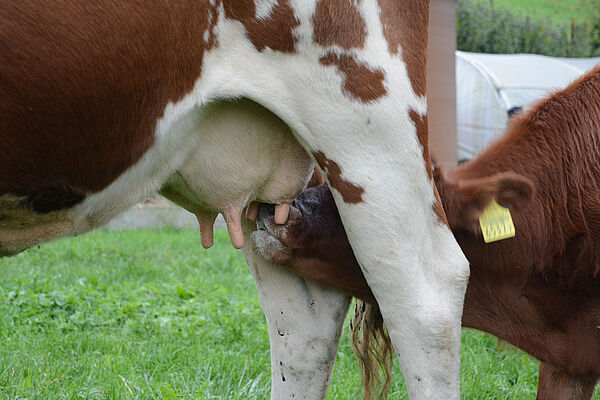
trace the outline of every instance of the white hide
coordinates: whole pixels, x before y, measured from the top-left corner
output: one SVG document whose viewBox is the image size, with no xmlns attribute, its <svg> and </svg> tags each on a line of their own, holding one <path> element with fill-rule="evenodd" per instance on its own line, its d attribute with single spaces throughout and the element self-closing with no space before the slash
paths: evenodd
<svg viewBox="0 0 600 400">
<path fill-rule="evenodd" d="M 246 260 L 256 284 L 261 303 L 267 321 L 271 352 L 271 373 L 272 379 L 271 400 L 319 400 L 325 398 L 337 351 L 339 339 L 350 301 L 349 297 L 339 292 L 308 282 L 280 266 L 269 263 L 254 253 L 250 239 L 250 233 L 256 229 L 254 223 L 246 222 L 244 226 L 244 233 L 247 239 L 243 251 Z"/>
</svg>

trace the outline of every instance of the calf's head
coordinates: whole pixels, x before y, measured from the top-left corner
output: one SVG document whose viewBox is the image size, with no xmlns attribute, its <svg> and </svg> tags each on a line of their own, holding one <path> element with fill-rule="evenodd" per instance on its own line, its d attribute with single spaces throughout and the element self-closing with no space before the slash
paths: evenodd
<svg viewBox="0 0 600 400">
<path fill-rule="evenodd" d="M 375 299 L 354 256 L 330 192 L 326 184 L 313 188 L 307 189 L 294 200 L 288 222 L 282 225 L 275 224 L 272 210 L 265 207 L 260 212 L 258 222 L 259 230 L 253 234 L 253 239 L 255 251 L 272 262 L 286 266 L 306 279 L 335 288 L 373 304 Z M 483 243 L 478 222 L 480 215 L 493 200 L 515 212 L 519 212 L 529 204 L 535 193 L 534 184 L 528 177 L 512 172 L 500 172 L 489 176 L 474 177 L 467 164 L 456 170 L 446 173 L 438 168 L 434 168 L 434 176 L 451 229 L 455 232 L 460 231 Z M 468 258 L 470 253 L 463 248 Z"/>
<path fill-rule="evenodd" d="M 446 172 L 438 168 L 434 168 L 434 177 L 450 227 L 454 231 L 459 230 L 468 230 L 475 234 L 480 233 L 478 219 L 489 204 L 494 200 L 500 205 L 514 211 L 519 211 L 529 204 L 535 193 L 534 184 L 529 178 L 511 171 L 499 172 L 489 176 L 469 177 L 469 175 L 473 176 L 467 163 L 454 171 Z"/>
</svg>

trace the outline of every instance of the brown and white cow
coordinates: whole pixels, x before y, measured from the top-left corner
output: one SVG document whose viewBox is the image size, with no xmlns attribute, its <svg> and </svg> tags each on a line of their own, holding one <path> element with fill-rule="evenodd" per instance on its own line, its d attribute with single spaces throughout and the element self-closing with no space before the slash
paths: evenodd
<svg viewBox="0 0 600 400">
<path fill-rule="evenodd" d="M 541 360 L 538 399 L 590 399 L 600 375 L 600 66 L 566 88 L 557 92 L 514 119 L 501 139 L 471 161 L 450 172 L 435 171 L 436 183 L 453 233 L 471 264 L 471 271 L 462 320 L 463 325 L 489 332 L 513 344 Z M 377 303 L 354 258 L 328 187 L 322 186 L 306 190 L 295 199 L 287 225 L 274 226 L 266 208 L 261 209 L 259 223 L 264 229 L 253 234 L 258 250 L 268 258 L 283 264 L 305 277 L 340 289 L 373 304 Z M 478 218 L 493 199 L 511 210 L 516 230 L 516 237 L 487 244 L 483 240 Z"/>
<path fill-rule="evenodd" d="M 304 161 L 288 183 L 285 173 L 262 174 L 244 190 L 236 190 L 241 176 L 255 178 L 249 167 L 266 154 L 254 154 L 247 162 L 224 168 L 232 175 L 223 176 L 219 167 L 234 158 L 242 122 L 219 124 L 220 115 L 234 113 L 225 120 L 243 121 L 243 106 L 261 108 L 266 127 L 285 127 L 283 135 L 293 135 L 324 172 L 332 189 L 355 253 L 383 312 L 413 399 L 459 397 L 458 383 L 461 309 L 468 273 L 467 263 L 446 224 L 432 182 L 427 143 L 425 76 L 428 0 L 306 0 L 102 0 L 91 2 L 79 0 L 6 0 L 0 4 L 0 254 L 9 255 L 46 240 L 87 232 L 149 195 L 161 190 L 198 214 L 206 247 L 210 244 L 210 222 L 216 211 L 226 214 L 233 244 L 239 248 L 243 243 L 242 211 L 254 200 L 286 204 L 307 179 Z M 322 318 L 315 321 L 311 295 L 298 294 L 304 287 L 284 293 L 274 272 L 268 284 L 254 271 L 268 316 L 281 315 L 282 302 L 307 302 L 291 311 L 301 327 L 299 338 L 321 339 L 311 327 L 329 318 L 332 331 L 339 331 L 344 312 L 330 312 L 328 300 L 319 305 Z M 312 399 L 329 378 L 327 370 L 320 384 L 299 385 Z M 347 307 L 347 298 L 329 293 L 326 297 L 336 296 L 336 310 Z M 290 361 L 304 371 L 310 363 L 300 358 Z M 275 398 L 294 397 L 295 393 L 283 391 L 271 393 Z M 269 322 L 271 334 L 277 322 L 294 324 L 276 317 Z M 291 166 L 285 155 L 272 166 Z M 221 181 L 232 183 L 223 191 L 214 186 Z M 280 146 L 264 146 L 267 152 L 284 151 Z M 287 213 L 285 204 L 278 214 L 281 222 Z M 330 358 L 329 347 L 321 359 Z"/>
</svg>

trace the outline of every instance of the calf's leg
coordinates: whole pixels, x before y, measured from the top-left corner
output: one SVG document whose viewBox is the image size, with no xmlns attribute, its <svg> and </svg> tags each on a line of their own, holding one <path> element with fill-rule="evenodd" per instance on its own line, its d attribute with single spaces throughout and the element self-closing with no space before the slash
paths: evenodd
<svg viewBox="0 0 600 400">
<path fill-rule="evenodd" d="M 571 375 L 566 371 L 548 363 L 541 362 L 539 369 L 539 379 L 537 400 L 588 400 L 592 398 L 597 379 L 591 377 Z"/>
</svg>

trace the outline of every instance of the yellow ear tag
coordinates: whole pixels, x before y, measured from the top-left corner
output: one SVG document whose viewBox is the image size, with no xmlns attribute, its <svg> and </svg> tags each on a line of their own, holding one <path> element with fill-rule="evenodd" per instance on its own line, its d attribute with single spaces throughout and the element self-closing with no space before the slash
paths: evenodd
<svg viewBox="0 0 600 400">
<path fill-rule="evenodd" d="M 485 243 L 489 243 L 513 237 L 515 236 L 515 228 L 509 209 L 501 206 L 493 200 L 487 208 L 483 212 L 479 219 Z"/>
</svg>

